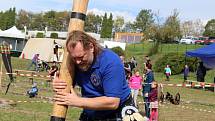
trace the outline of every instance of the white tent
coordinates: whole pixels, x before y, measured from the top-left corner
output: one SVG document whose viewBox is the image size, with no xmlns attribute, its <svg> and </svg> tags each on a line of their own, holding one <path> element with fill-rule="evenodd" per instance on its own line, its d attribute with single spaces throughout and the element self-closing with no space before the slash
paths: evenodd
<svg viewBox="0 0 215 121">
<path fill-rule="evenodd" d="M 24 39 L 25 38 L 25 34 L 19 30 L 14 26 L 12 27 L 11 28 L 4 31 L 0 31 L 0 37 L 6 37 L 15 38 L 19 38 Z"/>
<path fill-rule="evenodd" d="M 57 57 L 54 54 L 54 48 L 56 44 L 59 46 L 64 47 L 66 40 L 59 39 L 45 38 L 32 38 L 30 39 L 29 39 L 24 48 L 20 57 L 20 58 L 31 59 L 32 59 L 35 54 L 40 54 L 39 57 L 42 60 L 48 62 L 56 61 L 55 57 Z M 60 61 L 62 61 L 63 57 L 63 49 L 59 49 L 58 53 L 59 57 Z"/>
</svg>

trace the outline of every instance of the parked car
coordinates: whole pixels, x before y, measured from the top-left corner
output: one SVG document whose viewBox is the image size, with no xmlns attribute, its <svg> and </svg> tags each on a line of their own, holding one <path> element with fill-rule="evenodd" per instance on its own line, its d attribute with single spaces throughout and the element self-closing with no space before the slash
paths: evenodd
<svg viewBox="0 0 215 121">
<path fill-rule="evenodd" d="M 185 37 L 187 38 L 182 38 L 179 43 L 182 44 L 195 44 L 195 42 L 196 38 L 192 37 Z"/>
<path fill-rule="evenodd" d="M 215 43 L 215 37 L 209 37 L 208 39 L 204 41 L 204 44 L 208 44 Z"/>
<path fill-rule="evenodd" d="M 205 41 L 209 38 L 207 37 L 200 37 L 195 40 L 195 44 L 205 44 Z"/>
</svg>

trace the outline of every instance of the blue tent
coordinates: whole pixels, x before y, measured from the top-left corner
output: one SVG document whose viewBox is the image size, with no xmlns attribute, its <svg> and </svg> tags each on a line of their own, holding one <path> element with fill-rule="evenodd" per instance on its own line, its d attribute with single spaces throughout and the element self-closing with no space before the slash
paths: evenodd
<svg viewBox="0 0 215 121">
<path fill-rule="evenodd" d="M 195 57 L 199 57 L 203 62 L 205 67 L 210 68 L 215 68 L 215 43 L 213 44 L 212 44 L 205 46 L 201 48 L 199 48 L 195 50 L 188 51 L 186 52 L 186 56 Z"/>
</svg>

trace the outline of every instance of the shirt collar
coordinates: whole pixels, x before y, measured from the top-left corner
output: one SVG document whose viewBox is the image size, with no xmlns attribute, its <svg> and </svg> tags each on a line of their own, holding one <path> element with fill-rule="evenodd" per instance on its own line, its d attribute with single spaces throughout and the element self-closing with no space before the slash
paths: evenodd
<svg viewBox="0 0 215 121">
<path fill-rule="evenodd" d="M 94 61 L 92 65 L 92 70 L 94 68 L 98 68 L 100 64 L 100 61 L 103 51 L 101 53 L 96 56 L 96 60 Z"/>
</svg>

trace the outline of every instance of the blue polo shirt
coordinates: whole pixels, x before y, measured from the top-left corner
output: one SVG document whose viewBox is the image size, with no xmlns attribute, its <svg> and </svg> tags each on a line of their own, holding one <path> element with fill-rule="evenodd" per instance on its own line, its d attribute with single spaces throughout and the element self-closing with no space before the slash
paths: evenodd
<svg viewBox="0 0 215 121">
<path fill-rule="evenodd" d="M 120 98 L 120 104 L 121 106 L 123 102 L 125 102 L 127 98 L 130 94 L 130 88 L 129 88 L 127 83 L 125 77 L 124 67 L 118 55 L 108 49 L 104 49 L 96 58 L 96 59 L 89 70 L 85 72 L 82 72 L 78 70 L 76 70 L 75 79 L 76 84 L 78 84 L 81 88 L 82 96 L 90 98 L 103 96 Z M 85 113 L 89 116 L 94 116 L 102 114 L 103 115 L 113 112 L 114 111 L 102 111 L 88 110 L 84 110 Z"/>
</svg>

